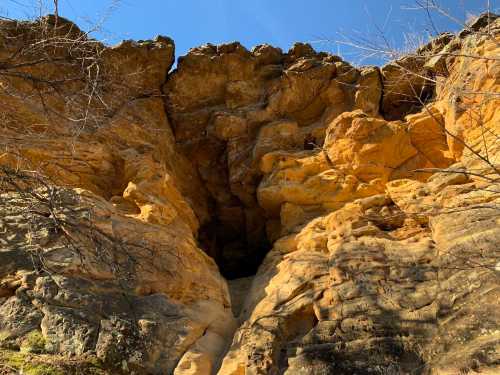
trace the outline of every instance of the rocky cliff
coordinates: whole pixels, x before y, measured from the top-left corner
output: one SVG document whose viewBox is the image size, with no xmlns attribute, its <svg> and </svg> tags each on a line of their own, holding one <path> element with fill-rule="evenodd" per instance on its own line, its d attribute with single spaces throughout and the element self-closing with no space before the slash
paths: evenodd
<svg viewBox="0 0 500 375">
<path fill-rule="evenodd" d="M 287 52 L 264 44 L 249 51 L 238 43 L 194 48 L 171 70 L 174 60 L 174 41 L 164 37 L 107 47 L 90 39 L 71 22 L 50 15 L 35 23 L 0 21 L 0 132 L 0 373 L 61 374 L 362 374 L 496 374 L 500 372 L 500 273 L 500 109 L 500 19 L 483 15 L 458 35 L 444 34 L 415 52 L 382 67 L 355 67 L 332 54 L 315 52 L 309 45 L 297 43 Z"/>
</svg>

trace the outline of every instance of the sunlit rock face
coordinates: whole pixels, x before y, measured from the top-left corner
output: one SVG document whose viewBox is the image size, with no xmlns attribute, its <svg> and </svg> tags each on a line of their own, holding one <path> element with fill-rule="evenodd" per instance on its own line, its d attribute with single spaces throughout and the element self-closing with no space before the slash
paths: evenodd
<svg viewBox="0 0 500 375">
<path fill-rule="evenodd" d="M 360 76 L 359 71 L 335 56 L 315 52 L 309 45 L 297 44 L 287 53 L 268 45 L 257 46 L 250 52 L 238 43 L 217 46 L 208 45 L 191 50 L 187 55 L 179 59 L 178 67 L 169 77 L 165 86 L 167 110 L 179 148 L 194 164 L 211 198 L 213 220 L 200 232 L 207 248 L 214 247 L 213 256 L 217 259 L 223 273 L 231 278 L 253 274 L 270 245 L 266 233 L 267 214 L 257 202 L 256 189 L 262 177 L 260 169 L 261 158 L 273 151 L 299 151 L 305 148 L 311 149 L 322 144 L 327 121 L 344 111 L 353 109 L 356 84 Z M 367 107 L 373 98 L 368 97 L 358 102 Z"/>
<path fill-rule="evenodd" d="M 64 85 L 58 88 L 64 96 L 48 90 L 45 98 L 34 94 L 33 82 L 18 77 L 2 76 L 2 145 L 1 159 L 2 169 L 0 268 L 0 336 L 3 348 L 15 350 L 2 352 L 2 361 L 11 362 L 13 353 L 29 344 L 29 337 L 40 337 L 39 347 L 32 350 L 53 356 L 47 361 L 55 366 L 69 356 L 79 358 L 88 371 L 93 371 L 92 363 L 99 363 L 111 373 L 119 371 L 153 374 L 172 373 L 182 358 L 197 353 L 191 363 L 198 363 L 210 372 L 233 332 L 234 325 L 228 288 L 214 260 L 201 250 L 197 241 L 198 229 L 209 217 L 206 189 L 190 161 L 178 152 L 163 101 L 163 86 L 174 57 L 174 44 L 169 38 L 158 37 L 154 41 L 124 42 L 115 47 L 91 46 L 98 52 L 102 88 L 89 109 L 83 106 L 78 93 L 87 93 L 83 88 Z M 5 22 L 0 25 L 2 40 L 1 57 L 8 56 L 30 37 L 29 30 L 32 24 Z M 56 70 L 48 63 L 27 68 L 25 73 L 46 78 L 79 77 L 75 66 L 70 66 L 66 72 Z M 90 115 L 82 121 L 74 121 L 84 108 Z M 73 24 L 65 23 L 61 27 L 80 33 Z M 25 171 L 40 171 L 44 179 Z M 75 94 L 72 102 L 68 102 L 68 94 Z M 25 179 L 15 175 L 24 171 Z M 28 362 L 38 363 L 32 358 L 25 358 Z"/>
<path fill-rule="evenodd" d="M 63 373 L 208 374 L 419 374 L 498 373 L 500 198 L 499 169 L 499 20 L 483 16 L 458 36 L 444 34 L 416 52 L 382 67 L 354 67 L 333 55 L 315 52 L 308 44 L 296 44 L 287 52 L 264 44 L 249 51 L 238 43 L 194 48 L 179 60 L 173 72 L 174 42 L 164 37 L 110 47 L 88 40 L 72 22 L 46 17 L 41 31 L 85 41 L 77 51 L 67 45 L 42 52 L 52 60 L 34 64 L 41 52 L 14 53 L 37 38 L 35 23 L 0 22 L 0 61 L 21 65 L 16 74 L 0 74 L 1 130 L 0 173 L 0 364 L 19 369 L 26 362 L 36 371 L 46 367 Z M 97 59 L 99 75 L 90 91 L 77 65 L 58 63 L 74 56 Z M 32 80 L 34 76 L 61 83 L 48 87 Z M 93 78 L 95 63 L 84 70 Z"/>
<path fill-rule="evenodd" d="M 398 120 L 357 111 L 342 113 L 328 124 L 323 150 L 307 152 L 277 151 L 264 156 L 261 168 L 264 175 L 257 192 L 261 207 L 280 218 L 274 234 L 275 242 L 256 275 L 240 316 L 241 323 L 220 370 L 219 374 L 389 374 L 455 374 L 475 371 L 493 374 L 498 372 L 499 323 L 498 248 L 500 241 L 500 192 L 498 181 L 499 84 L 498 56 L 499 26 L 498 20 L 489 27 L 493 34 L 481 33 L 451 40 L 442 47 L 445 53 L 433 55 L 427 66 L 435 82 L 433 97 L 422 110 Z M 382 97 L 382 110 L 391 99 L 391 95 Z M 432 174 L 432 168 L 445 168 L 441 172 Z"/>
</svg>

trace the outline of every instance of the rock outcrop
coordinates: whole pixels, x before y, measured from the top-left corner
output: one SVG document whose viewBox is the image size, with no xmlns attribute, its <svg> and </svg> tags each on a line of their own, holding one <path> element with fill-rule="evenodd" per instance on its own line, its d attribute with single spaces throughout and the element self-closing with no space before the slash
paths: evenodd
<svg viewBox="0 0 500 375">
<path fill-rule="evenodd" d="M 107 47 L 86 37 L 72 22 L 49 16 L 35 23 L 0 21 L 1 146 L 0 157 L 0 372 L 23 371 L 60 373 L 211 374 L 455 374 L 473 371 L 491 375 L 500 372 L 499 342 L 500 203 L 499 20 L 490 14 L 480 18 L 459 35 L 444 34 L 408 56 L 382 67 L 354 67 L 335 55 L 315 51 L 307 44 L 296 43 L 287 53 L 265 44 L 249 51 L 238 43 L 197 47 L 181 58 L 173 72 L 174 43 L 165 37 Z M 34 48 L 40 35 L 46 35 L 51 48 Z"/>
<path fill-rule="evenodd" d="M 266 155 L 262 170 L 264 175 L 257 192 L 261 206 L 280 218 L 280 232 L 254 279 L 240 317 L 241 325 L 225 358 L 219 374 L 352 374 L 356 373 L 395 374 L 425 373 L 454 374 L 473 372 L 493 374 L 500 371 L 498 352 L 499 338 L 498 326 L 500 215 L 498 176 L 499 73 L 497 57 L 499 53 L 497 30 L 496 39 L 485 33 L 451 40 L 440 56 L 447 72 L 433 70 L 436 94 L 420 113 L 407 115 L 402 121 L 390 121 L 358 111 L 344 113 L 335 118 L 326 129 L 326 138 L 321 151 L 291 153 L 280 151 Z M 438 167 L 440 172 L 430 175 L 415 170 L 432 171 Z M 498 30 L 497 21 L 491 28 Z"/>
<path fill-rule="evenodd" d="M 83 107 L 78 95 L 87 93 L 84 88 L 63 86 L 44 94 L 53 102 L 45 105 L 45 96 L 32 95 L 31 77 L 43 77 L 48 80 L 60 72 L 46 72 L 46 65 L 27 66 L 28 78 L 5 75 L 3 83 L 8 89 L 2 92 L 2 160 L 3 172 L 1 202 L 0 335 L 3 346 L 11 349 L 22 348 L 30 334 L 43 337 L 40 352 L 81 357 L 91 353 L 113 372 L 130 370 L 139 373 L 170 373 L 188 359 L 192 364 L 210 372 L 234 330 L 228 288 L 214 261 L 199 248 L 196 238 L 200 224 L 208 219 L 208 204 L 202 183 L 190 162 L 177 150 L 162 99 L 162 87 L 173 62 L 174 46 L 170 39 L 159 37 L 155 41 L 125 42 L 115 47 L 91 46 L 99 53 L 103 90 L 96 93 L 103 108 L 92 101 L 92 108 Z M 2 54 L 7 57 L 24 43 L 32 24 L 5 23 L 1 25 L 5 37 Z M 76 67 L 70 65 L 66 74 L 70 77 L 80 77 Z M 82 114 L 88 108 L 88 116 L 78 121 L 70 120 Z M 74 94 L 74 102 L 57 94 Z M 40 56 L 20 56 L 27 60 Z M 80 32 L 71 24 L 75 34 Z"/>
</svg>

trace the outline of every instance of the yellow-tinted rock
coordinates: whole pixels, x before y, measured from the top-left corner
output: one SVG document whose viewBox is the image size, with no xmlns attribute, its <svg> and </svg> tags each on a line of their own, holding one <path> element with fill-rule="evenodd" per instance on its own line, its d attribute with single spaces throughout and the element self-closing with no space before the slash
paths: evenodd
<svg viewBox="0 0 500 375">
<path fill-rule="evenodd" d="M 174 55 L 173 43 L 167 37 L 143 42 L 128 41 L 112 48 L 90 41 L 100 57 L 102 81 L 89 103 L 84 80 L 61 86 L 65 95 L 46 94 L 42 102 L 30 80 L 0 74 L 1 136 L 0 176 L 0 346 L 46 352 L 45 357 L 70 367 L 83 358 L 101 358 L 107 371 L 161 374 L 247 374 L 414 373 L 451 374 L 470 370 L 494 374 L 498 369 L 498 261 L 500 188 L 498 182 L 498 29 L 496 15 L 482 16 L 457 36 L 442 35 L 412 54 L 381 68 L 356 68 L 338 58 L 298 42 L 286 53 L 265 44 L 248 51 L 238 43 L 199 46 L 180 58 L 176 70 L 169 74 Z M 29 24 L 0 20 L 0 62 L 35 37 Z M 23 67 L 23 71 L 52 79 L 73 74 L 78 65 L 50 63 Z M 62 18 L 59 32 L 83 37 L 78 28 Z M 46 52 L 65 58 L 71 57 L 63 47 Z M 54 27 L 56 18 L 47 16 L 44 26 Z M 13 61 L 22 63 L 27 56 L 14 53 Z M 36 335 L 37 345 L 26 345 Z M 230 278 L 231 294 L 223 275 Z"/>
<path fill-rule="evenodd" d="M 236 336 L 218 374 L 238 374 L 243 368 L 247 372 L 273 372 L 285 368 L 291 374 L 301 371 L 363 371 L 375 362 L 387 367 L 387 356 L 392 356 L 400 368 L 413 368 L 416 360 L 434 367 L 433 362 L 448 361 L 460 352 L 467 352 L 459 363 L 468 363 L 476 350 L 492 351 L 499 338 L 493 327 L 498 320 L 495 297 L 499 291 L 493 274 L 473 266 L 474 261 L 486 267 L 494 266 L 495 256 L 483 258 L 484 252 L 493 253 L 500 234 L 497 223 L 499 214 L 493 215 L 498 199 L 490 194 L 470 196 L 478 187 L 456 179 L 440 185 L 439 191 L 432 193 L 433 187 L 416 181 L 396 181 L 388 183 L 389 196 L 380 195 L 355 201 L 332 213 L 312 220 L 297 233 L 277 241 L 255 277 L 246 305 L 246 317 Z M 392 353 L 395 344 L 404 352 L 415 353 L 416 346 L 420 357 L 411 360 L 411 365 L 401 361 L 400 354 Z M 482 290 L 481 307 L 477 306 L 477 298 L 465 290 Z M 474 247 L 475 235 L 481 237 L 482 251 Z M 467 318 L 459 313 L 463 309 L 478 314 Z M 447 353 L 446 345 L 453 345 L 455 354 Z M 431 211 L 427 209 L 425 199 L 433 204 Z M 433 180 L 434 185 L 443 174 L 437 174 Z M 331 361 L 331 357 L 342 358 L 341 362 Z M 458 255 L 463 251 L 467 252 L 467 259 Z M 448 369 L 456 363 L 445 362 Z M 399 336 L 401 330 L 405 332 L 404 338 Z"/>
<path fill-rule="evenodd" d="M 376 67 L 370 67 L 361 70 L 360 77 L 358 81 L 359 86 L 355 96 L 355 108 L 360 109 L 367 114 L 375 117 L 379 115 L 380 101 L 382 97 L 382 83 L 379 69 Z"/>
<path fill-rule="evenodd" d="M 398 122 L 388 122 L 382 119 L 368 117 L 361 110 L 350 113 L 345 113 L 340 116 L 329 126 L 324 147 L 327 151 L 329 159 L 335 168 L 354 175 L 364 182 L 368 182 L 376 178 L 380 178 L 384 181 L 387 181 L 392 170 L 396 168 L 412 157 L 416 155 L 417 151 L 413 146 L 405 125 Z"/>
<path fill-rule="evenodd" d="M 431 107 L 417 114 L 407 116 L 406 120 L 409 124 L 408 128 L 412 145 L 428 160 L 432 167 L 439 168 L 445 168 L 455 161 L 450 154 L 446 141 L 445 121 L 441 114 L 436 109 Z"/>
<path fill-rule="evenodd" d="M 262 158 L 261 169 L 265 175 L 258 190 L 259 203 L 274 217 L 280 216 L 283 237 L 276 241 L 257 273 L 245 305 L 243 320 L 218 374 L 279 373 L 289 374 L 390 372 L 405 373 L 420 367 L 433 374 L 451 374 L 472 370 L 492 374 L 497 372 L 499 287 L 493 269 L 498 269 L 499 216 L 498 163 L 498 63 L 494 57 L 498 53 L 498 19 L 486 32 L 464 36 L 443 52 L 444 57 L 425 66 L 438 74 L 450 75 L 438 81 L 436 101 L 401 121 L 393 122 L 367 116 L 360 111 L 342 114 L 328 126 L 323 150 L 309 153 L 269 153 Z M 428 93 L 424 77 L 409 76 L 404 68 L 413 67 L 409 58 L 382 70 L 384 84 L 383 115 L 399 119 L 423 105 L 418 99 L 402 105 L 415 87 Z M 339 183 L 311 184 L 318 176 L 339 175 L 370 182 L 378 179 L 381 190 L 369 192 L 363 199 L 349 191 L 343 204 L 327 210 L 322 202 L 343 191 Z M 422 48 L 423 53 L 432 55 L 452 39 L 448 34 Z M 469 30 L 476 31 L 487 17 L 483 15 Z M 425 58 L 413 66 L 421 73 Z"/>
</svg>

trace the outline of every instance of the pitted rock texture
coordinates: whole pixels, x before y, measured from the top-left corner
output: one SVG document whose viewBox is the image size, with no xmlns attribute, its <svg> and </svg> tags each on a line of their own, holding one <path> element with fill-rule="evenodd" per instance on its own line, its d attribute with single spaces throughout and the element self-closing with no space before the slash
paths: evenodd
<svg viewBox="0 0 500 375">
<path fill-rule="evenodd" d="M 15 193 L 2 194 L 2 227 L 4 238 L 0 249 L 3 261 L 1 292 L 0 320 L 3 344 L 12 347 L 21 346 L 25 336 L 40 331 L 44 339 L 42 352 L 61 353 L 79 356 L 91 352 L 112 368 L 118 366 L 125 360 L 129 369 L 149 373 L 172 372 L 181 356 L 199 340 L 211 335 L 224 339 L 231 321 L 227 287 L 212 259 L 198 249 L 189 227 L 181 222 L 170 225 L 152 224 L 124 215 L 111 204 L 87 191 L 58 189 L 45 190 L 40 188 L 34 191 L 30 199 Z"/>
<path fill-rule="evenodd" d="M 181 58 L 173 72 L 174 43 L 165 37 L 108 47 L 89 39 L 71 22 L 49 16 L 36 23 L 0 21 L 0 147 L 0 373 L 16 369 L 70 373 L 209 375 L 278 374 L 497 374 L 500 370 L 499 344 L 500 190 L 498 18 L 484 15 L 457 36 L 445 33 L 413 53 L 382 67 L 354 67 L 337 57 L 298 42 L 287 53 L 265 44 L 249 51 L 238 43 L 197 47 Z M 63 46 L 44 51 L 22 48 L 49 31 L 53 38 L 79 37 L 81 48 Z M 100 69 L 96 87 L 81 77 L 81 65 L 92 78 L 97 64 Z M 53 86 L 33 81 L 33 76 L 61 82 Z"/>
<path fill-rule="evenodd" d="M 200 366 L 210 373 L 234 329 L 228 288 L 214 261 L 200 249 L 196 239 L 200 225 L 208 219 L 208 204 L 202 183 L 190 162 L 177 150 L 162 99 L 162 86 L 173 62 L 174 48 L 171 39 L 159 37 L 153 41 L 125 42 L 111 49 L 84 39 L 92 47 L 92 56 L 99 59 L 102 89 L 89 108 L 83 106 L 87 101 L 84 88 L 63 85 L 54 92 L 43 86 L 45 97 L 37 95 L 33 82 L 23 77 L 0 74 L 4 90 L 0 95 L 2 105 L 1 144 L 2 188 L 0 212 L 1 243 L 0 254 L 0 338 L 3 348 L 20 349 L 30 336 L 41 337 L 37 352 L 47 355 L 77 356 L 84 362 L 101 361 L 110 372 L 169 373 L 187 360 L 193 367 Z M 34 24 L 3 21 L 0 27 L 2 41 L 1 56 L 14 64 L 41 59 L 38 55 L 15 53 L 32 37 L 29 32 Z M 51 64 L 28 64 L 23 73 L 36 77 L 80 77 L 76 66 L 66 63 L 66 71 L 50 70 Z M 85 39 L 73 24 L 61 19 L 55 32 L 67 36 L 67 27 Z M 15 363 L 15 354 L 1 353 L 6 363 Z M 77 121 L 82 109 L 90 112 L 84 123 Z M 53 30 L 53 19 L 49 17 L 42 26 Z M 54 50 L 53 58 L 75 52 Z M 26 356 L 25 363 L 35 361 Z"/>
<path fill-rule="evenodd" d="M 391 138 L 388 132 L 398 132 L 397 125 L 388 125 L 392 130 L 382 128 L 377 135 L 374 129 L 383 123 L 382 114 L 389 120 L 402 120 L 406 114 L 418 111 L 432 90 L 428 71 L 424 71 L 425 56 L 416 55 L 409 63 L 406 58 L 383 68 L 369 67 L 358 69 L 330 54 L 314 51 L 309 45 L 297 43 L 286 53 L 267 45 L 258 46 L 249 51 L 238 43 L 217 46 L 209 45 L 193 49 L 179 60 L 178 67 L 165 84 L 166 103 L 175 136 L 180 149 L 195 165 L 209 192 L 217 221 L 201 232 L 206 235 L 205 247 L 218 249 L 211 253 L 218 261 L 223 273 L 229 277 L 247 275 L 233 260 L 235 250 L 248 261 L 268 247 L 269 233 L 265 223 L 275 219 L 256 198 L 256 189 L 263 175 L 261 163 L 270 164 L 263 158 L 271 152 L 292 152 L 317 149 L 324 145 L 326 128 L 343 113 L 360 110 L 358 117 L 373 117 L 381 120 L 374 122 L 373 134 L 364 129 L 346 137 L 357 137 L 358 143 L 367 142 L 363 137 L 387 137 L 389 143 L 378 151 L 382 154 L 405 137 L 409 144 L 404 125 L 399 127 L 399 134 Z M 397 145 L 401 155 L 387 154 L 386 168 L 399 168 L 397 176 L 406 177 L 410 168 L 441 167 L 449 163 L 425 158 L 409 145 Z M 344 158 L 349 158 L 358 151 L 348 151 L 352 144 L 345 142 Z M 378 156 L 367 149 L 363 150 L 370 162 Z M 373 180 L 381 175 L 376 169 L 370 179 L 360 175 L 361 180 Z M 410 102 L 413 90 L 422 92 L 421 97 Z M 437 47 L 431 44 L 427 49 L 434 52 Z M 253 267 L 248 263 L 250 273 Z"/>
<path fill-rule="evenodd" d="M 356 111 L 341 114 L 327 127 L 323 150 L 306 152 L 275 152 L 263 156 L 262 170 L 265 174 L 257 193 L 261 206 L 280 218 L 274 229 L 274 246 L 259 269 L 240 316 L 241 323 L 218 374 L 442 374 L 479 373 L 495 374 L 499 372 L 499 279 L 500 208 L 498 178 L 499 84 L 498 57 L 499 21 L 489 27 L 493 34 L 481 33 L 451 40 L 440 55 L 442 71 L 434 68 L 436 91 L 432 99 L 420 113 L 407 115 L 403 121 L 389 121 Z M 432 175 L 433 165 L 444 169 Z"/>
<path fill-rule="evenodd" d="M 500 233 L 498 224 L 499 192 L 481 193 L 478 183 L 470 182 L 460 174 L 456 180 L 438 174 L 428 184 L 407 180 L 399 180 L 389 183 L 386 193 L 357 200 L 332 213 L 312 220 L 299 231 L 278 240 L 260 268 L 244 308 L 243 323 L 236 334 L 220 374 L 259 373 L 311 374 L 356 373 L 410 373 L 416 369 L 444 373 L 441 369 L 459 369 L 474 365 L 498 368 L 498 275 L 491 271 L 497 262 Z M 433 190 L 433 184 L 439 185 L 439 191 Z"/>
<path fill-rule="evenodd" d="M 295 151 L 317 147 L 323 143 L 326 122 L 344 111 L 353 109 L 356 103 L 372 111 L 378 104 L 381 89 L 377 76 L 374 81 L 368 73 L 363 81 L 374 93 L 355 100 L 356 86 L 361 76 L 359 71 L 336 56 L 315 52 L 309 45 L 297 44 L 287 53 L 268 45 L 257 46 L 250 52 L 238 43 L 217 46 L 209 45 L 191 50 L 188 55 L 179 59 L 178 68 L 169 78 L 165 86 L 167 108 L 177 142 L 181 151 L 193 161 L 212 198 L 216 221 L 205 230 L 208 242 L 218 250 L 214 255 L 221 267 L 223 273 L 230 277 L 246 275 L 239 265 L 245 258 L 249 272 L 253 274 L 256 264 L 251 263 L 253 257 L 269 247 L 266 237 L 266 215 L 256 201 L 256 189 L 261 177 L 259 164 L 264 155 L 272 151 Z M 233 252 L 241 253 L 241 258 L 234 262 Z"/>
</svg>

